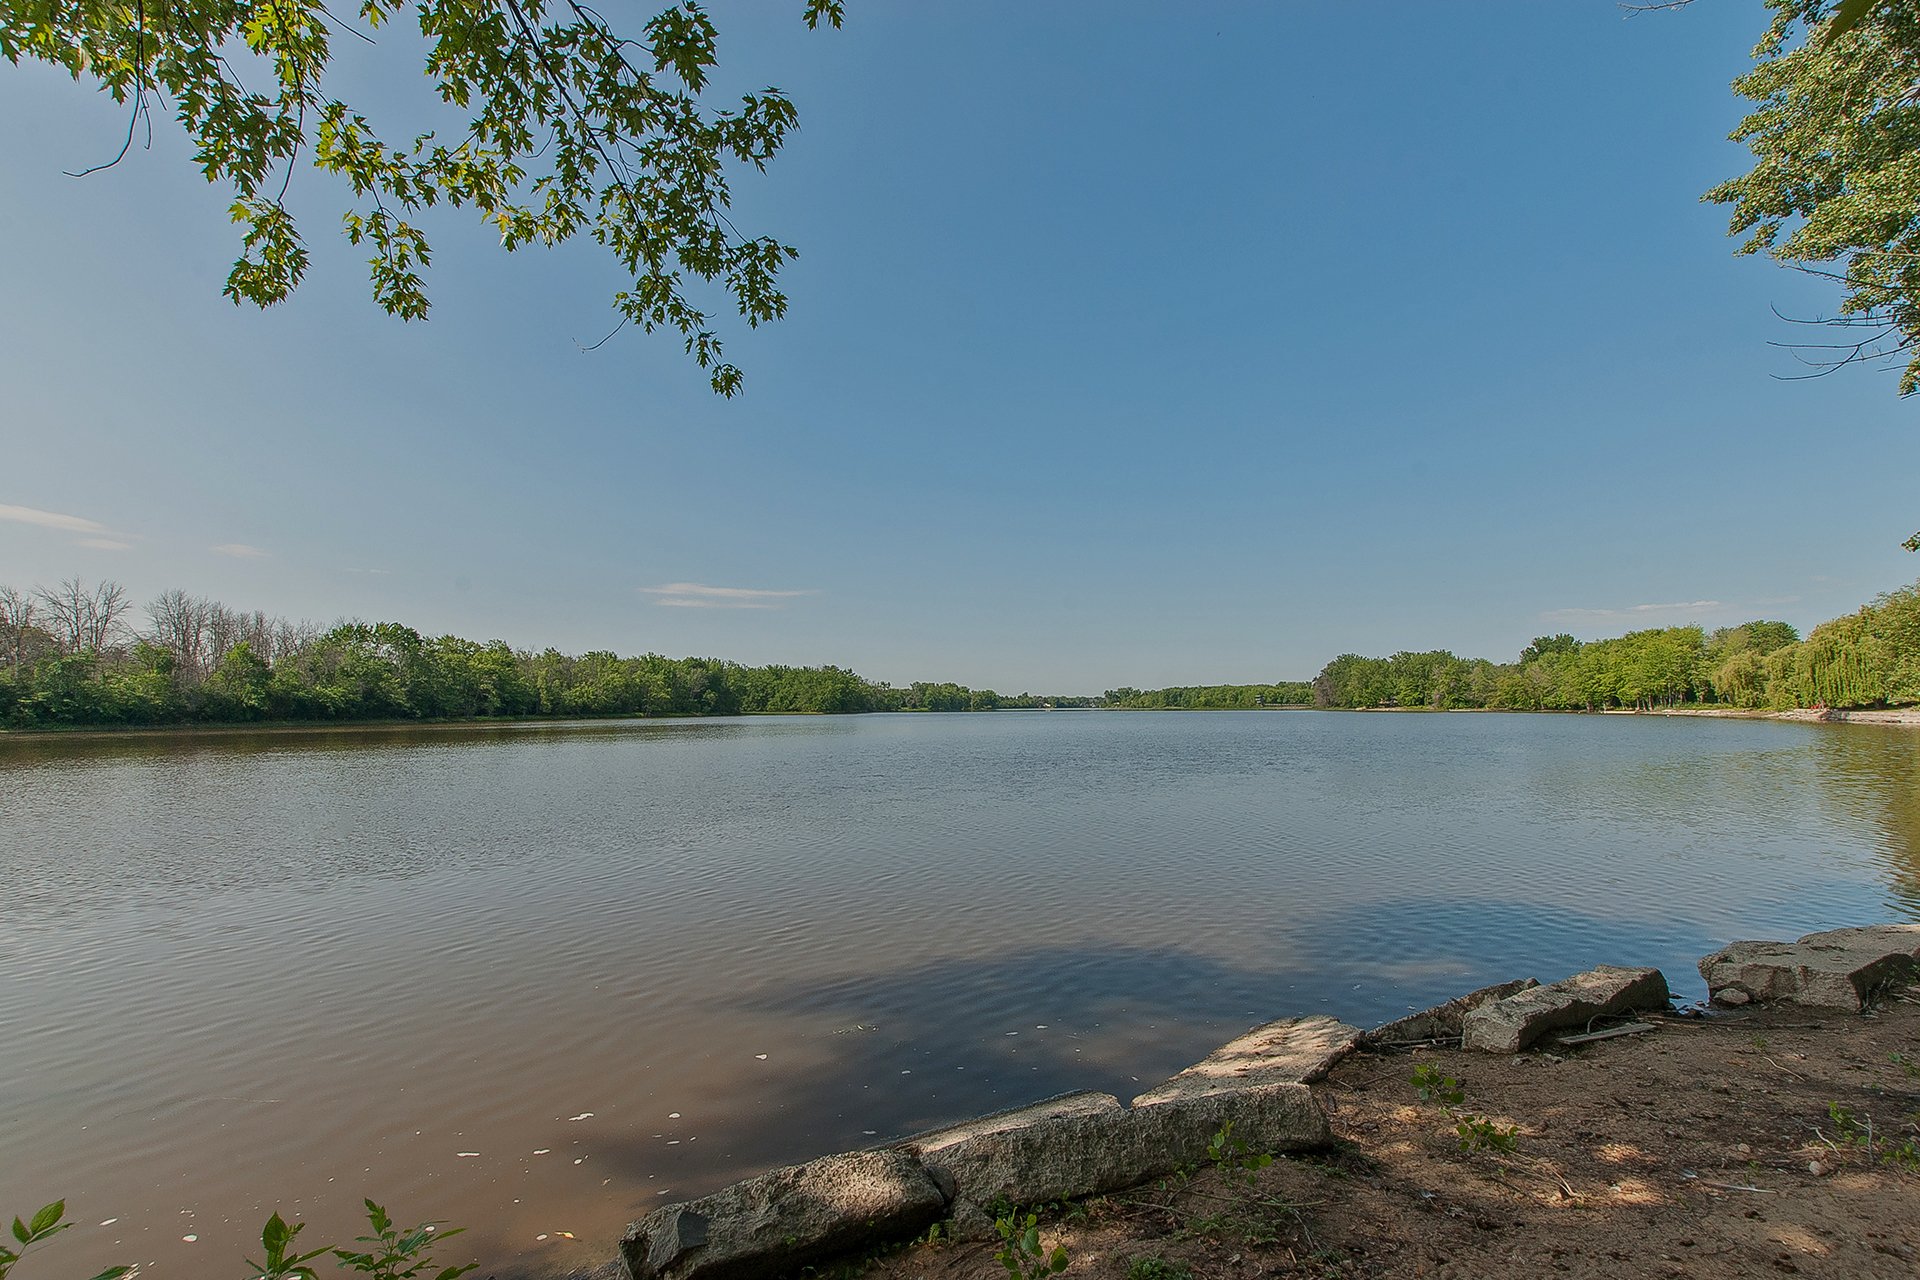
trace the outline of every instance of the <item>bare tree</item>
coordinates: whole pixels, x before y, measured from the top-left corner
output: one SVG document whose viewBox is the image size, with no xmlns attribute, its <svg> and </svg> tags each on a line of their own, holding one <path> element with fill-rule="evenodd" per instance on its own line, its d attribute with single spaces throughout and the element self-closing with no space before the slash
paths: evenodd
<svg viewBox="0 0 1920 1280">
<path fill-rule="evenodd" d="M 36 602 L 33 596 L 9 586 L 0 586 L 0 641 L 6 645 L 11 665 L 17 669 L 21 666 L 27 641 L 27 633 L 35 624 Z"/>
<path fill-rule="evenodd" d="M 295 623 L 283 618 L 272 619 L 267 631 L 267 643 L 260 653 L 271 663 L 277 663 L 298 653 L 319 637 L 321 631 L 317 624 L 305 620 Z"/>
<path fill-rule="evenodd" d="M 235 646 L 243 642 L 270 665 L 298 651 L 320 634 L 314 625 L 270 617 L 261 611 L 246 612 L 233 610 L 215 601 L 173 589 L 152 600 L 146 607 L 151 623 L 148 639 L 176 654 L 178 669 L 191 680 L 205 679 Z"/>
<path fill-rule="evenodd" d="M 63 581 L 54 589 L 39 588 L 35 594 L 38 604 L 44 607 L 55 641 L 69 654 L 91 651 L 103 651 L 120 638 L 130 603 L 124 588 L 116 582 L 106 581 L 90 589 L 78 577 Z"/>
<path fill-rule="evenodd" d="M 218 607 L 206 600 L 176 589 L 164 592 L 146 606 L 150 621 L 149 639 L 153 643 L 174 653 L 177 665 L 191 678 L 204 673 L 203 650 L 210 610 Z"/>
</svg>

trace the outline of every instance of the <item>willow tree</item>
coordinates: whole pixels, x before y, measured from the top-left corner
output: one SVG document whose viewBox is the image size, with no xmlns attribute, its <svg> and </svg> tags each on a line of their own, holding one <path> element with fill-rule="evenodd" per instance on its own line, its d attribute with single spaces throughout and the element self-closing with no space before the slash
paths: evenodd
<svg viewBox="0 0 1920 1280">
<path fill-rule="evenodd" d="M 1773 19 L 1754 53 L 1756 68 L 1734 82 L 1737 91 L 1758 104 L 1731 136 L 1749 146 L 1756 158 L 1752 171 L 1712 189 L 1706 199 L 1733 206 L 1731 233 L 1745 236 L 1740 252 L 1768 254 L 1785 264 L 1836 280 L 1843 289 L 1839 313 L 1824 323 L 1839 331 L 1836 342 L 1806 345 L 1812 377 L 1861 361 L 1905 361 L 1898 394 L 1920 391 L 1920 7 L 1907 0 L 1767 0 Z M 1908 551 L 1920 551 L 1920 532 L 1903 543 Z"/>
<path fill-rule="evenodd" d="M 1739 252 L 1768 254 L 1783 263 L 1832 278 L 1842 286 L 1841 311 L 1833 323 L 1856 331 L 1815 358 L 1816 373 L 1863 359 L 1906 358 L 1899 394 L 1920 390 L 1920 8 L 1906 0 L 1767 0 L 1773 19 L 1755 51 L 1756 67 L 1733 83 L 1736 91 L 1758 104 L 1731 136 L 1749 146 L 1756 160 L 1752 171 L 1710 190 L 1705 199 L 1732 206 L 1731 233 L 1745 236 Z"/>
<path fill-rule="evenodd" d="M 236 303 L 265 307 L 288 298 L 308 270 L 309 256 L 287 198 L 294 170 L 305 163 L 342 180 L 346 239 L 368 249 L 372 296 L 385 311 L 408 320 L 426 317 L 430 247 L 419 212 L 441 203 L 472 210 L 510 250 L 589 236 L 611 254 L 628 284 L 613 295 L 621 323 L 675 332 L 720 395 L 734 395 L 743 375 L 726 359 L 713 315 L 694 299 L 703 284 L 715 286 L 750 327 L 779 318 L 788 307 L 777 273 L 796 251 L 769 236 L 742 234 L 729 219 L 729 169 L 765 169 L 797 123 L 795 107 L 777 88 L 749 94 L 723 108 L 707 100 L 719 33 L 697 1 L 685 0 L 624 34 L 579 0 L 363 0 L 350 20 L 316 0 L 0 0 L 0 56 L 53 63 L 128 107 L 128 129 L 116 164 L 157 109 L 170 113 L 187 134 L 205 179 L 231 187 L 241 249 L 223 290 Z M 460 125 L 445 134 L 419 120 L 397 129 L 332 94 L 328 81 L 343 44 L 391 36 L 418 39 L 425 75 Z M 807 26 L 841 25 L 842 0 L 803 0 Z"/>
</svg>

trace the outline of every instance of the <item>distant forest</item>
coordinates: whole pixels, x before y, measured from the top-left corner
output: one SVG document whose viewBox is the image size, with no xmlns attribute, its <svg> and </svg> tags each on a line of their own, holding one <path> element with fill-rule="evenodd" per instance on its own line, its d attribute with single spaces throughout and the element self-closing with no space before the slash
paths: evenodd
<svg viewBox="0 0 1920 1280">
<path fill-rule="evenodd" d="M 1699 625 L 1645 630 L 1585 643 L 1565 634 L 1537 638 L 1512 664 L 1461 658 L 1447 651 L 1401 652 L 1383 659 L 1346 654 L 1332 660 L 1312 682 L 1314 704 L 1334 708 L 1398 707 L 1593 710 L 1616 708 L 1654 709 L 1694 705 L 1781 710 L 1799 707 L 1865 708 L 1920 703 L 1920 582 L 1883 595 L 1855 613 L 1819 625 L 1804 640 L 1785 622 L 1755 621 L 1706 633 Z"/>
<path fill-rule="evenodd" d="M 751 666 L 715 659 L 517 650 L 501 642 L 427 636 L 398 623 L 343 622 L 323 631 L 171 590 L 145 605 L 146 625 L 136 627 L 133 605 L 119 585 L 69 580 L 54 588 L 0 588 L 0 724 L 15 728 L 554 716 L 705 715 L 898 711 L 965 712 L 1031 708 L 1242 709 L 1285 706 L 1592 710 L 1707 705 L 1775 709 L 1820 705 L 1851 708 L 1920 703 L 1920 583 L 1883 595 L 1859 612 L 1820 625 L 1804 640 L 1785 622 L 1756 621 L 1707 633 L 1698 626 L 1646 630 L 1589 643 L 1565 634 L 1538 638 L 1512 664 L 1462 658 L 1444 650 L 1335 658 L 1310 682 L 1108 690 L 1102 697 L 1001 694 L 947 682 L 891 687 L 838 667 Z"/>
<path fill-rule="evenodd" d="M 135 626 L 133 605 L 119 585 L 68 580 L 55 588 L 26 591 L 0 586 L 0 725 L 15 727 L 107 726 L 552 716 L 719 715 L 792 712 L 965 711 L 1095 705 L 1099 699 L 1002 694 L 951 683 L 878 684 L 838 667 L 751 666 L 714 659 L 516 650 L 499 641 L 481 643 L 452 636 L 429 637 L 398 623 L 345 622 L 323 631 L 171 590 L 145 605 L 146 626 Z"/>
<path fill-rule="evenodd" d="M 1313 687 L 1310 682 L 1295 681 L 1263 685 L 1224 685 L 1177 687 L 1146 691 L 1130 688 L 1108 690 L 1100 701 L 1105 706 L 1135 709 L 1254 709 L 1266 706 L 1292 706 L 1315 705 Z"/>
</svg>

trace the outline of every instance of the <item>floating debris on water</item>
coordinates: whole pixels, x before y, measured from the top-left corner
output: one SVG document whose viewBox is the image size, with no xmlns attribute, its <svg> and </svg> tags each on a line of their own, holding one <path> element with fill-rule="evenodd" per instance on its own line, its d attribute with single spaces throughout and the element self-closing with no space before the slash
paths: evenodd
<svg viewBox="0 0 1920 1280">
<path fill-rule="evenodd" d="M 568 1119 L 575 1122 L 594 1117 L 595 1113 L 589 1111 L 578 1114 Z"/>
</svg>

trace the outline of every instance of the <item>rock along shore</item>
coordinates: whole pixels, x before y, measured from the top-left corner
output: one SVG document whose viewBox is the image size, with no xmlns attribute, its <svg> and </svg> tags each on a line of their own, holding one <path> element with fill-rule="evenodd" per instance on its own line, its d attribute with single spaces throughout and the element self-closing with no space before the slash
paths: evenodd
<svg viewBox="0 0 1920 1280">
<path fill-rule="evenodd" d="M 632 1280 L 767 1280 L 915 1236 L 944 1221 L 948 1238 L 984 1240 L 995 1235 L 995 1217 L 1016 1207 L 1058 1203 L 1121 1191 L 1206 1162 L 1213 1139 L 1226 1128 L 1252 1152 L 1314 1152 L 1333 1141 L 1327 1114 L 1309 1086 L 1351 1054 L 1451 1045 L 1482 1053 L 1516 1055 L 1555 1036 L 1577 1043 L 1653 1029 L 1632 1019 L 1670 1005 L 1668 985 L 1658 969 L 1603 966 L 1547 985 L 1528 979 L 1488 987 L 1366 1032 L 1325 1016 L 1281 1019 L 1255 1028 L 1130 1102 L 1098 1092 L 1068 1094 L 973 1119 L 872 1150 L 827 1156 L 750 1178 L 696 1200 L 660 1209 L 630 1227 L 620 1243 L 621 1265 Z M 1794 943 L 1737 942 L 1699 961 L 1713 1000 L 1724 1007 L 1775 1001 L 1857 1013 L 1892 985 L 1920 978 L 1920 925 L 1879 925 L 1814 933 Z"/>
</svg>

